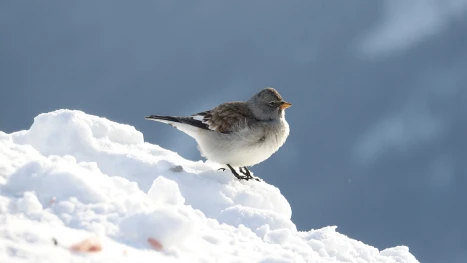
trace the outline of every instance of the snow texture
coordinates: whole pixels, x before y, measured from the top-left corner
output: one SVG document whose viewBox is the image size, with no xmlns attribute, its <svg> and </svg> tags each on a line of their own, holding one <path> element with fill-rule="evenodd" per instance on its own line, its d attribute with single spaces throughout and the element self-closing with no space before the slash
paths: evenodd
<svg viewBox="0 0 467 263">
<path fill-rule="evenodd" d="M 237 262 L 418 262 L 405 245 L 380 251 L 337 232 L 332 226 L 306 232 L 298 231 L 291 219 L 292 212 L 289 204 L 277 188 L 264 182 L 236 180 L 228 171 L 217 171 L 219 165 L 201 161 L 195 162 L 185 160 L 175 153 L 145 142 L 142 134 L 131 126 L 117 123 L 78 111 L 60 110 L 37 116 L 29 130 L 7 134 L 0 131 L 0 262 Z M 69 250 L 70 246 L 91 238 L 102 244 L 102 252 L 82 253 Z M 157 247 L 151 246 L 147 239 L 155 240 Z"/>
</svg>

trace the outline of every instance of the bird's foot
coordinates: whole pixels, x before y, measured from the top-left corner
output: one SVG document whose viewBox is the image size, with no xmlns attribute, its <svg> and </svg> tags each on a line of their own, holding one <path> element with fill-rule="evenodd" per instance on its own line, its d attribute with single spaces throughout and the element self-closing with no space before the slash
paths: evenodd
<svg viewBox="0 0 467 263">
<path fill-rule="evenodd" d="M 248 178 L 247 180 L 251 179 L 252 181 L 253 179 L 259 182 L 261 180 L 258 178 L 253 177 L 247 167 L 246 166 L 244 167 L 240 167 L 240 172 L 245 175 L 246 178 Z"/>
<path fill-rule="evenodd" d="M 251 179 L 253 179 L 250 174 L 250 176 L 242 176 L 237 173 L 237 172 L 231 165 L 227 164 L 227 165 L 231 171 L 234 176 L 239 180 L 247 180 L 247 181 Z M 240 167 L 240 171 L 244 174 L 241 169 Z"/>
<path fill-rule="evenodd" d="M 253 179 L 246 176 L 238 176 L 237 179 L 240 180 L 246 180 L 247 181 Z"/>
<path fill-rule="evenodd" d="M 247 167 L 240 167 L 239 169 L 242 174 L 249 178 L 253 178 L 250 172 Z"/>
<path fill-rule="evenodd" d="M 217 170 L 217 171 L 222 170 L 223 171 L 227 170 L 224 168 L 220 168 L 218 169 Z"/>
</svg>

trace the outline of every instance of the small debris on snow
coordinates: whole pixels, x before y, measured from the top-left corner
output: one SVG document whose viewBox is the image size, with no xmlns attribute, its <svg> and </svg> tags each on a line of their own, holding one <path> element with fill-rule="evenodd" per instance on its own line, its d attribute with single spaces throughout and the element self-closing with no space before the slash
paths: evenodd
<svg viewBox="0 0 467 263">
<path fill-rule="evenodd" d="M 85 252 L 89 253 L 94 252 L 98 252 L 102 251 L 102 247 L 99 241 L 100 240 L 98 240 L 94 238 L 87 238 L 78 243 L 75 244 L 70 247 L 70 250 L 74 252 Z"/>
<path fill-rule="evenodd" d="M 56 200 L 56 197 L 52 197 L 49 201 L 49 205 L 51 205 L 55 204 Z"/>
<path fill-rule="evenodd" d="M 155 250 L 159 251 L 163 249 L 163 247 L 161 243 L 155 239 L 153 238 L 148 238 L 148 240 L 147 240 L 151 247 Z"/>
<path fill-rule="evenodd" d="M 173 172 L 179 173 L 184 171 L 183 166 L 179 165 L 177 165 L 169 169 L 172 171 Z"/>
</svg>

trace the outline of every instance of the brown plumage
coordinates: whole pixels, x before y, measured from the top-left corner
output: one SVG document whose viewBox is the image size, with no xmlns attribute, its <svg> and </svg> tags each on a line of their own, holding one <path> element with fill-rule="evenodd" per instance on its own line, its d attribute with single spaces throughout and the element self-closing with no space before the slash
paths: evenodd
<svg viewBox="0 0 467 263">
<path fill-rule="evenodd" d="M 253 116 L 255 115 L 246 102 L 238 101 L 228 102 L 220 105 L 211 110 L 192 115 L 191 116 L 208 125 L 208 129 L 223 133 L 230 133 L 240 129 L 242 129 L 249 125 L 253 121 L 259 121 Z M 258 100 L 271 101 L 276 101 L 281 102 L 283 100 L 280 94 L 273 88 L 267 88 L 255 95 Z"/>
<path fill-rule="evenodd" d="M 245 102 L 239 102 L 230 102 L 222 104 L 209 111 L 202 112 L 202 113 L 195 114 L 192 116 L 203 116 L 202 122 L 208 124 L 211 130 L 223 133 L 230 133 L 243 128 L 250 123 L 253 119 L 251 111 Z"/>
</svg>

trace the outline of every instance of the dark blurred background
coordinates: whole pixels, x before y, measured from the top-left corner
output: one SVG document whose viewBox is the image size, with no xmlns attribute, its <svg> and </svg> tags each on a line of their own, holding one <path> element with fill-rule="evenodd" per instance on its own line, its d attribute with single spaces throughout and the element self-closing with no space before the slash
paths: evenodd
<svg viewBox="0 0 467 263">
<path fill-rule="evenodd" d="M 37 114 L 62 108 L 77 109 L 123 123 L 131 124 L 144 133 L 146 140 L 177 152 L 188 159 L 197 160 L 201 158 L 192 139 L 168 126 L 146 121 L 142 118 L 149 114 L 185 115 L 202 111 L 229 100 L 245 100 L 266 86 L 274 87 L 294 106 L 286 111 L 292 134 L 283 148 L 269 160 L 252 168 L 254 173 L 281 189 L 293 208 L 293 220 L 301 231 L 336 224 L 340 232 L 381 249 L 405 244 L 421 262 L 467 263 L 467 163 L 467 0 L 445 0 L 261 1 L 0 1 L 0 131 L 11 132 L 28 128 Z"/>
</svg>

